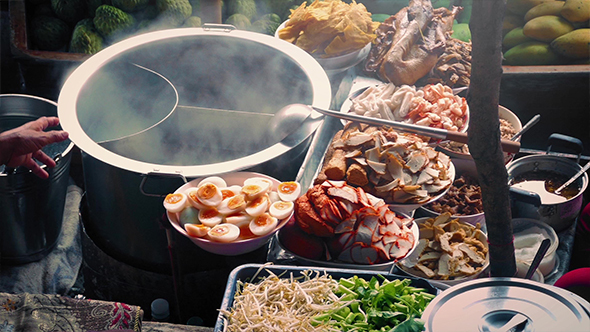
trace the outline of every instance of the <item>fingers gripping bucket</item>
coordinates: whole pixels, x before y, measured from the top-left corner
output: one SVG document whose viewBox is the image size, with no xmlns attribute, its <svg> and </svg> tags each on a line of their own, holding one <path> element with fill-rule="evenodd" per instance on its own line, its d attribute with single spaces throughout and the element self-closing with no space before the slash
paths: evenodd
<svg viewBox="0 0 590 332">
<path fill-rule="evenodd" d="M 66 141 L 49 145 L 43 148 L 44 153 L 56 160 L 55 168 L 45 168 L 49 174 L 49 179 L 40 179 L 26 168 L 20 167 L 15 170 L 10 170 L 0 165 L 0 264 L 19 265 L 39 260 L 46 256 L 55 246 L 61 232 L 64 208 L 69 176 L 71 154 L 74 144 L 67 139 Z M 0 132 L 15 128 L 44 116 L 57 116 L 57 104 L 49 100 L 33 96 L 14 94 L 0 95 Z"/>
</svg>

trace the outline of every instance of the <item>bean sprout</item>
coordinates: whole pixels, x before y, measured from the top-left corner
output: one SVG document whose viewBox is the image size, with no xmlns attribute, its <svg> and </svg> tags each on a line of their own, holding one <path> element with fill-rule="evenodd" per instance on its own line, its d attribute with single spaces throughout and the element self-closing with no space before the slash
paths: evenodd
<svg viewBox="0 0 590 332">
<path fill-rule="evenodd" d="M 292 273 L 289 278 L 281 278 L 268 270 L 270 275 L 259 282 L 246 282 L 238 281 L 233 307 L 228 310 L 220 310 L 226 319 L 226 331 L 233 332 L 243 332 L 266 331 L 286 332 L 291 331 L 297 332 L 330 331 L 329 327 L 316 322 L 312 323 L 310 318 L 349 304 L 342 302 L 334 292 L 338 287 L 338 282 L 329 275 L 311 271 L 303 271 L 301 278 L 295 278 Z"/>
</svg>

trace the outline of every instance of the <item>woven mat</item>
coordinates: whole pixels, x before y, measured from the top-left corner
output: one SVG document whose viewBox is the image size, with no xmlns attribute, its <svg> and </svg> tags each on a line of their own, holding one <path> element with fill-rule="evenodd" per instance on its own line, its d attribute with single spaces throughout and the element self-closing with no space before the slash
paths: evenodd
<svg viewBox="0 0 590 332">
<path fill-rule="evenodd" d="M 45 331 L 78 332 L 116 330 L 124 330 L 141 331 L 141 324 L 143 316 L 143 311 L 140 307 L 117 302 L 111 302 L 92 300 L 75 299 L 53 294 L 16 294 L 0 293 L 0 331 Z"/>
</svg>

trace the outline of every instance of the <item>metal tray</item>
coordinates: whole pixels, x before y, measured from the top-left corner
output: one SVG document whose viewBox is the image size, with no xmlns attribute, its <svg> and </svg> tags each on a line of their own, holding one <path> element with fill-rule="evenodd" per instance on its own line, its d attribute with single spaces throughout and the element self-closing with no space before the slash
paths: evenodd
<svg viewBox="0 0 590 332">
<path fill-rule="evenodd" d="M 440 287 L 436 287 L 424 279 L 384 273 L 383 272 L 343 269 L 301 266 L 272 265 L 258 264 L 246 264 L 237 267 L 230 273 L 221 305 L 220 309 L 225 310 L 229 310 L 233 305 L 233 301 L 237 288 L 237 284 L 238 280 L 245 282 L 251 282 L 253 277 L 265 277 L 270 275 L 269 271 L 280 277 L 288 278 L 292 275 L 296 277 L 300 276 L 303 271 L 311 270 L 329 274 L 335 279 L 344 278 L 349 278 L 355 275 L 366 280 L 370 280 L 374 276 L 381 275 L 389 280 L 404 279 L 410 279 L 412 286 L 426 289 L 431 294 L 437 295 L 445 289 L 444 284 Z M 224 332 L 225 320 L 220 312 L 214 330 L 216 332 Z"/>
</svg>

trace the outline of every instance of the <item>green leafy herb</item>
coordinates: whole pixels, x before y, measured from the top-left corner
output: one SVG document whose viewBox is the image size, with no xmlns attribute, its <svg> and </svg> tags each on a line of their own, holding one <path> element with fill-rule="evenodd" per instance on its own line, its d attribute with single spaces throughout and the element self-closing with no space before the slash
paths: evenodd
<svg viewBox="0 0 590 332">
<path fill-rule="evenodd" d="M 319 325 L 328 325 L 331 329 L 341 331 L 399 332 L 418 332 L 424 330 L 424 323 L 420 318 L 427 305 L 435 297 L 424 289 L 410 286 L 411 280 L 407 279 L 390 281 L 381 276 L 381 281 L 375 276 L 369 281 L 356 276 L 340 279 L 335 294 L 340 297 L 341 302 L 349 304 L 324 314 L 315 316 L 312 321 Z"/>
</svg>

